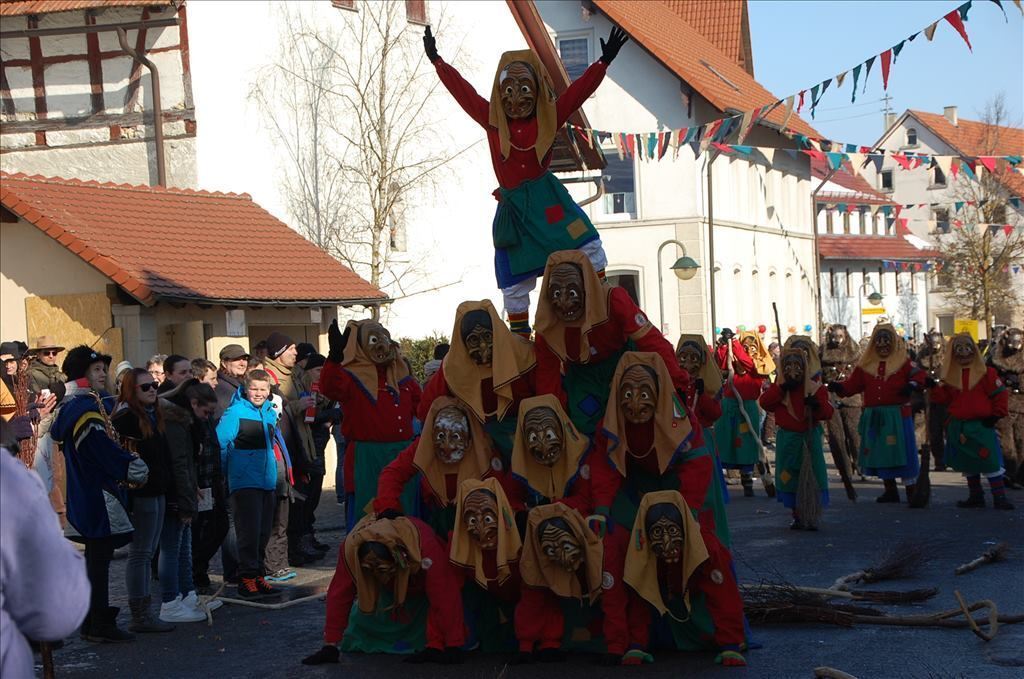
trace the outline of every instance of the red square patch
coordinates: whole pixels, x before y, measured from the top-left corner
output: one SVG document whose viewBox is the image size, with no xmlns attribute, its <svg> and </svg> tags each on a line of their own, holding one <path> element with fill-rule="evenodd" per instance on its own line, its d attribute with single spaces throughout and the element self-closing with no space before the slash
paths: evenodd
<svg viewBox="0 0 1024 679">
<path fill-rule="evenodd" d="M 554 205 L 545 209 L 545 214 L 548 224 L 554 224 L 563 220 L 565 215 L 564 212 L 564 208 L 559 204 Z"/>
<path fill-rule="evenodd" d="M 983 447 L 984 448 L 980 448 L 978 453 L 980 458 L 982 459 L 986 459 L 988 458 L 990 453 L 988 449 Z"/>
</svg>

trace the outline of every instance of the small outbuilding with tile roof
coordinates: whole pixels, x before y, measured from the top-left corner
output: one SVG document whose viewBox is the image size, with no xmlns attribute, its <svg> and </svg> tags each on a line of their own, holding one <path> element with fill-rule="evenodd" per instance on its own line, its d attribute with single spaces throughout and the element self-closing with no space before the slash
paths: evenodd
<svg viewBox="0 0 1024 679">
<path fill-rule="evenodd" d="M 386 295 L 300 236 L 245 195 L 0 173 L 0 294 L 4 300 L 1 319 L 3 337 L 20 338 L 55 334 L 66 347 L 85 341 L 138 366 L 155 353 L 178 353 L 191 357 L 216 357 L 221 347 L 229 343 L 254 344 L 276 329 L 287 333 L 296 341 L 325 346 L 325 333 L 339 306 L 375 307 L 386 301 Z"/>
</svg>

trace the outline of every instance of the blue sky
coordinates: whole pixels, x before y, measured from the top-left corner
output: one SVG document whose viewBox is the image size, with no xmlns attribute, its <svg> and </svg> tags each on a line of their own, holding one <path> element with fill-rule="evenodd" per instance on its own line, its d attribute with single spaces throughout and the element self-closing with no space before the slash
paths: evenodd
<svg viewBox="0 0 1024 679">
<path fill-rule="evenodd" d="M 859 1 L 783 0 L 749 0 L 755 78 L 778 97 L 785 97 L 841 73 L 894 45 L 959 6 L 964 0 L 863 0 Z M 1011 0 L 1002 0 L 1009 23 L 991 0 L 975 0 L 965 23 L 973 54 L 949 23 L 942 20 L 931 43 L 922 35 L 907 43 L 890 72 L 888 93 L 892 98 L 890 105 L 898 115 L 909 108 L 941 113 L 943 106 L 956 105 L 962 118 L 976 119 L 988 99 L 1002 91 L 1011 114 L 1009 124 L 1020 127 L 1024 121 L 1024 18 Z M 815 120 L 808 114 L 809 92 L 801 115 L 828 139 L 871 146 L 883 132 L 881 68 L 877 59 L 863 95 L 863 75 L 855 104 L 851 105 L 851 74 L 838 91 L 834 81 L 819 103 Z"/>
</svg>

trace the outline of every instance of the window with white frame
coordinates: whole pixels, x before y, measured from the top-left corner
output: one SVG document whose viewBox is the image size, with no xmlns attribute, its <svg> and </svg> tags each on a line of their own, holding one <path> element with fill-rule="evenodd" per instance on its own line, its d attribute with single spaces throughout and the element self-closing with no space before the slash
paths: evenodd
<svg viewBox="0 0 1024 679">
<path fill-rule="evenodd" d="M 604 186 L 605 192 L 602 203 L 604 214 L 624 219 L 633 219 L 637 218 L 635 171 L 634 159 L 627 157 L 620 159 L 613 148 L 606 153 L 606 166 L 603 172 Z"/>
<path fill-rule="evenodd" d="M 935 232 L 940 233 L 945 233 L 949 231 L 949 210 L 944 208 L 933 209 L 933 220 L 935 223 Z"/>
<path fill-rule="evenodd" d="M 618 269 L 616 270 L 606 270 L 605 280 L 611 285 L 622 287 L 628 294 L 635 304 L 642 306 L 639 293 L 640 289 L 640 274 L 638 270 L 632 269 Z"/>
<path fill-rule="evenodd" d="M 890 191 L 894 190 L 894 171 L 890 169 L 888 170 L 882 170 L 879 176 L 880 189 L 884 191 Z"/>
<path fill-rule="evenodd" d="M 906 146 L 911 147 L 916 147 L 918 144 L 918 139 L 917 132 L 916 128 L 909 128 L 906 132 Z"/>
<path fill-rule="evenodd" d="M 936 162 L 932 169 L 932 186 L 945 186 L 947 182 L 946 181 L 946 177 L 943 171 Z"/>
<path fill-rule="evenodd" d="M 570 80 L 575 80 L 581 76 L 590 65 L 590 39 L 586 36 L 571 36 L 573 37 L 558 38 L 557 43 L 560 57 L 569 76 Z"/>
</svg>

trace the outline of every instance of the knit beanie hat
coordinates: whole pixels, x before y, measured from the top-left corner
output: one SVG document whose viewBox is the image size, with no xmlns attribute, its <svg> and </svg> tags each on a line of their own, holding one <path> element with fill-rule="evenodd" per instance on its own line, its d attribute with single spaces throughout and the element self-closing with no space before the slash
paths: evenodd
<svg viewBox="0 0 1024 679">
<path fill-rule="evenodd" d="M 305 370 L 310 371 L 316 368 L 322 367 L 326 361 L 325 357 L 319 354 L 315 353 L 308 357 Z"/>
<path fill-rule="evenodd" d="M 70 382 L 83 378 L 86 374 L 90 366 L 98 362 L 103 362 L 109 368 L 112 360 L 111 356 L 100 353 L 88 346 L 83 344 L 75 347 L 69 350 L 61 368 Z"/>
<path fill-rule="evenodd" d="M 303 342 L 296 345 L 297 350 L 296 361 L 297 362 L 307 359 L 317 353 L 316 348 L 310 343 Z"/>
<path fill-rule="evenodd" d="M 276 359 L 289 347 L 296 343 L 291 338 L 284 334 L 276 331 L 270 334 L 266 340 L 268 355 L 271 359 Z"/>
</svg>

